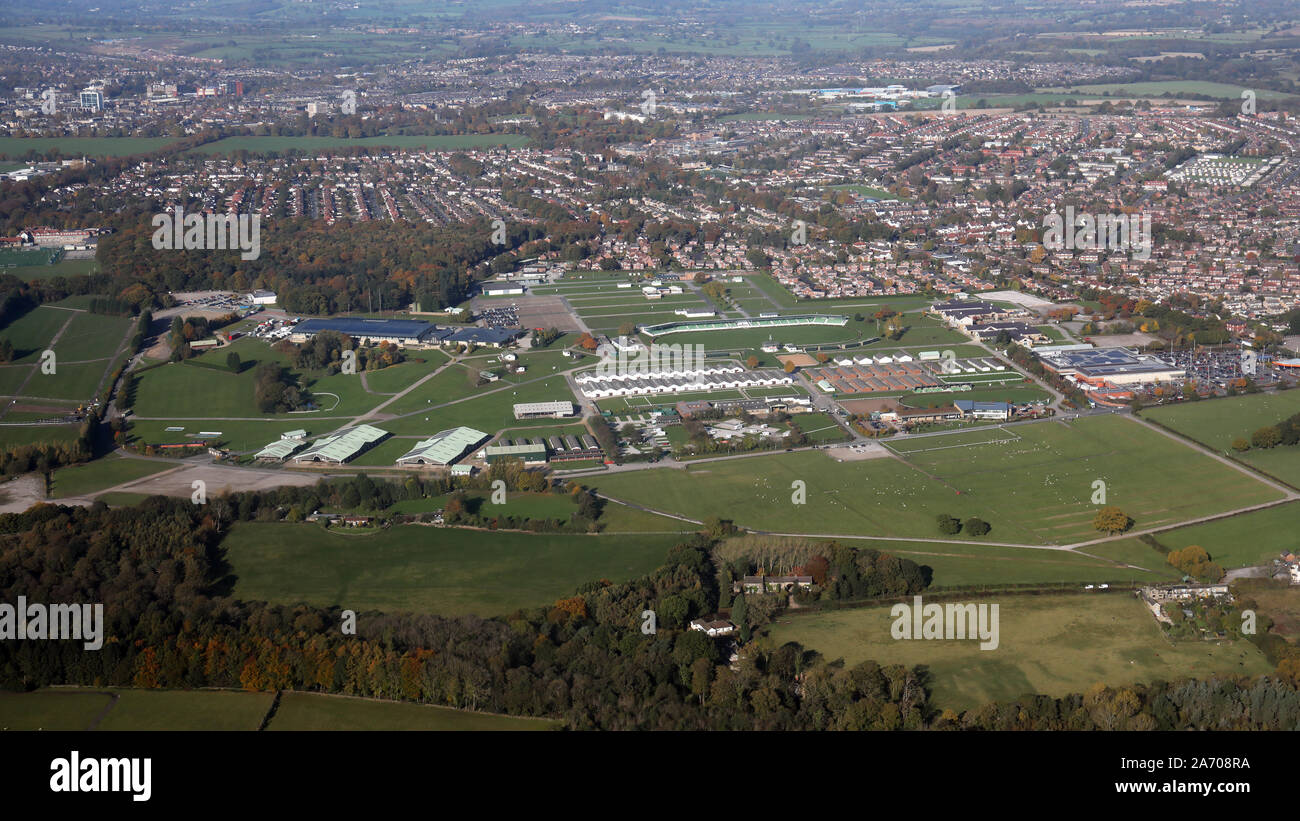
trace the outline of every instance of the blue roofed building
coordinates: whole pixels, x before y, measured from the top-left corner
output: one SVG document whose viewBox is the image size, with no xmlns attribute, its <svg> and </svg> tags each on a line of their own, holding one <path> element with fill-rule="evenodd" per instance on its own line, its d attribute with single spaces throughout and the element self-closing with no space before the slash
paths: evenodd
<svg viewBox="0 0 1300 821">
<path fill-rule="evenodd" d="M 290 341 L 300 344 L 309 340 L 315 335 L 324 331 L 335 331 L 353 338 L 364 344 L 393 343 L 402 346 L 435 345 L 453 333 L 450 329 L 440 328 L 430 323 L 418 320 L 380 319 L 343 317 L 323 319 L 308 319 L 294 326 Z"/>
</svg>

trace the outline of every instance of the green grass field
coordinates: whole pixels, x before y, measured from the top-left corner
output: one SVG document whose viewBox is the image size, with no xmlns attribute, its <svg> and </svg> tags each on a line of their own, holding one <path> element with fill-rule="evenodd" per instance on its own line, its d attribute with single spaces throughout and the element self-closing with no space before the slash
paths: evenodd
<svg viewBox="0 0 1300 821">
<path fill-rule="evenodd" d="M 102 381 L 117 363 L 114 355 L 126 340 L 125 334 L 132 321 L 128 318 L 94 314 L 42 305 L 12 322 L 0 333 L 14 345 L 14 358 L 12 363 L 0 367 L 0 395 L 53 400 L 75 404 L 93 399 Z M 55 355 L 49 362 L 53 372 L 45 370 L 43 355 L 48 349 Z M 22 415 L 14 415 L 9 421 L 19 421 Z"/>
<path fill-rule="evenodd" d="M 1194 525 L 1158 534 L 1158 541 L 1172 549 L 1178 549 L 1195 544 L 1205 548 L 1216 562 L 1227 568 L 1268 564 L 1284 552 L 1294 552 L 1297 548 L 1297 529 L 1300 524 L 1300 501 L 1286 504 L 1222 520 Z"/>
<path fill-rule="evenodd" d="M 864 660 L 925 667 L 931 676 L 932 706 L 962 710 L 1031 693 L 1059 696 L 1083 691 L 1098 682 L 1117 687 L 1136 683 L 1220 674 L 1255 675 L 1272 670 L 1262 654 L 1249 642 L 1182 642 L 1172 645 L 1164 639 L 1152 615 L 1134 595 L 1119 593 L 1040 596 L 995 596 L 983 601 L 999 604 L 999 647 L 981 651 L 977 641 L 945 640 L 894 640 L 889 629 L 894 620 L 887 606 L 788 616 L 771 626 L 763 642 L 774 647 L 793 640 L 818 651 L 829 661 L 842 658 L 849 667 Z"/>
<path fill-rule="evenodd" d="M 99 262 L 94 259 L 62 259 L 52 264 L 24 265 L 0 269 L 0 274 L 12 275 L 26 281 L 53 279 L 57 277 L 69 277 L 95 274 L 99 272 Z"/>
<path fill-rule="evenodd" d="M 1256 429 L 1273 424 L 1300 412 L 1300 390 L 1283 391 L 1176 404 L 1143 410 L 1142 415 L 1205 445 L 1295 486 L 1300 486 L 1300 447 L 1277 447 L 1265 450 L 1253 449 L 1240 454 L 1231 449 L 1231 442 L 1239 436 L 1248 440 Z"/>
<path fill-rule="evenodd" d="M 405 149 L 453 150 L 504 146 L 516 148 L 529 144 L 526 136 L 514 134 L 435 135 L 431 136 L 399 135 L 360 138 L 247 136 L 227 137 L 198 147 L 186 153 L 196 154 L 222 154 L 244 149 L 253 153 L 297 151 L 308 153 L 338 148 L 365 147 L 389 147 Z"/>
<path fill-rule="evenodd" d="M 1064 89 L 1058 88 L 1041 90 L 1054 93 L 1076 93 L 1098 95 L 1107 94 L 1111 97 L 1157 97 L 1187 95 L 1196 95 L 1239 100 L 1244 87 L 1211 81 L 1181 80 L 1165 80 L 1148 82 L 1116 83 L 1083 85 Z M 1262 99 L 1276 99 L 1294 96 L 1258 88 L 1255 93 Z"/>
<path fill-rule="evenodd" d="M 273 694 L 231 691 L 138 690 L 116 689 L 119 700 L 97 728 L 103 730 L 256 730 L 272 704 Z"/>
<path fill-rule="evenodd" d="M 681 539 L 674 535 L 585 536 L 561 534 L 531 535 L 408 525 L 369 535 L 329 532 L 316 525 L 240 523 L 223 542 L 237 578 L 236 597 L 284 603 L 304 602 L 325 606 L 336 605 L 360 611 L 372 609 L 421 611 L 449 615 L 472 614 L 487 616 L 507 613 L 522 607 L 543 606 L 570 594 L 581 584 L 602 578 L 621 581 L 647 573 L 660 565 L 669 548 Z"/>
<path fill-rule="evenodd" d="M 169 144 L 176 142 L 176 138 L 166 137 L 151 138 L 131 137 L 0 137 L 0 157 L 18 159 L 27 157 L 30 152 L 45 153 L 56 149 L 65 159 L 84 156 L 95 158 L 123 157 L 155 151 Z"/>
<path fill-rule="evenodd" d="M 407 730 L 440 731 L 536 731 L 559 729 L 560 722 L 474 712 L 421 704 L 379 701 L 321 694 L 299 693 L 284 693 L 275 715 L 267 727 L 271 730 L 306 731 L 313 730 L 338 731 L 384 731 Z"/>
<path fill-rule="evenodd" d="M 87 463 L 55 470 L 52 485 L 52 496 L 59 499 L 89 494 L 158 473 L 171 468 L 171 464 L 114 456 L 110 456 Z"/>
<path fill-rule="evenodd" d="M 942 512 L 962 518 L 978 516 L 993 524 L 988 540 L 1027 544 L 1066 544 L 1098 537 L 1093 527 L 1092 483 L 1099 479 L 1107 483 L 1108 503 L 1120 506 L 1143 528 L 1168 524 L 1278 498 L 1275 491 L 1187 447 L 1123 418 L 1106 416 L 1065 423 L 1042 423 L 1013 429 L 1020 440 L 1006 444 L 963 444 L 962 438 L 945 443 L 947 436 L 908 441 L 933 449 L 908 452 L 907 458 L 836 462 L 825 452 L 800 452 L 692 465 L 686 470 L 654 469 L 595 478 L 592 483 L 607 495 L 701 520 L 714 514 L 734 519 L 739 525 L 778 532 L 941 538 L 933 519 Z M 797 479 L 807 483 L 807 504 L 791 504 L 791 484 Z"/>
<path fill-rule="evenodd" d="M 465 425 L 490 433 L 506 428 L 522 428 L 554 425 L 554 419 L 515 420 L 512 407 L 516 403 L 571 399 L 572 395 L 563 376 L 557 375 L 541 378 L 530 371 L 526 377 L 536 380 L 517 384 L 498 382 L 479 388 L 469 387 L 465 370 L 458 368 L 455 374 L 447 377 L 443 384 L 450 386 L 451 395 L 442 393 L 434 383 L 443 380 L 444 374 L 439 375 L 388 408 L 384 412 L 402 414 L 424 406 L 428 412 L 377 423 L 381 428 L 397 434 L 429 435 L 439 430 Z M 451 401 L 462 391 L 471 398 L 441 407 L 436 407 L 437 403 Z"/>
<path fill-rule="evenodd" d="M 1112 583 L 1144 582 L 1151 583 L 1180 578 L 1177 572 L 1160 564 L 1163 559 L 1146 559 L 1144 563 L 1132 561 L 1130 556 L 1120 551 L 1104 556 L 1098 550 L 1088 549 L 1088 555 L 1067 551 L 976 545 L 858 539 L 840 539 L 841 543 L 870 548 L 908 559 L 931 571 L 931 587 L 944 588 L 1025 584 L 1064 585 L 1107 582 Z M 1151 549 L 1133 540 L 1146 556 L 1158 556 Z M 1117 561 L 1138 565 L 1143 571 L 1121 566 Z"/>
<path fill-rule="evenodd" d="M 256 731 L 273 703 L 273 693 L 226 690 L 151 690 L 120 688 L 71 688 L 57 687 L 25 693 L 0 692 L 0 730 L 45 730 L 168 731 Z M 285 692 L 267 729 L 276 730 L 431 730 L 454 731 L 487 730 L 552 730 L 561 726 L 558 721 L 515 717 L 410 703 L 381 701 L 323 694 Z"/>
</svg>

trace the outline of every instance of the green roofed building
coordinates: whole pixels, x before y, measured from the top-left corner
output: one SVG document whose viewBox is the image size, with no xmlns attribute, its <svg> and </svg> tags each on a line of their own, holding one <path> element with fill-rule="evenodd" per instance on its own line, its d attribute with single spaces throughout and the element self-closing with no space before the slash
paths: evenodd
<svg viewBox="0 0 1300 821">
<path fill-rule="evenodd" d="M 543 443 L 531 444 L 491 445 L 482 451 L 481 456 L 489 464 L 502 459 L 519 459 L 526 465 L 538 465 L 547 463 L 547 448 Z"/>
<path fill-rule="evenodd" d="M 255 454 L 255 461 L 267 461 L 282 462 L 307 444 L 304 440 L 288 439 L 283 438 L 269 444 Z"/>
<path fill-rule="evenodd" d="M 490 438 L 489 434 L 464 426 L 438 432 L 431 437 L 420 441 L 410 450 L 395 461 L 399 465 L 447 465 L 458 460 L 481 443 Z"/>
<path fill-rule="evenodd" d="M 342 464 L 353 458 L 388 436 L 388 432 L 363 424 L 327 435 L 319 439 L 306 450 L 292 458 L 296 464 L 314 463 Z"/>
</svg>

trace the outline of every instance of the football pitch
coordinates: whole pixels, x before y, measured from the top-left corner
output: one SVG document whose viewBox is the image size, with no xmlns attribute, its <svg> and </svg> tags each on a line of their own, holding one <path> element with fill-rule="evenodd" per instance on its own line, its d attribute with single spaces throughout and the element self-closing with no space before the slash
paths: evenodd
<svg viewBox="0 0 1300 821">
<path fill-rule="evenodd" d="M 1182 444 L 1118 416 L 1017 426 L 1014 441 L 984 441 L 1012 438 L 994 429 L 953 434 L 955 447 L 939 447 L 948 436 L 909 440 L 901 457 L 839 462 L 829 455 L 834 451 L 811 451 L 699 463 L 685 470 L 655 469 L 598 477 L 597 490 L 612 497 L 700 519 L 719 515 L 745 527 L 777 532 L 832 535 L 942 538 L 934 518 L 944 512 L 960 518 L 979 517 L 993 524 L 987 541 L 1035 545 L 1066 545 L 1098 537 L 1091 523 L 1098 507 L 1093 501 L 1097 480 L 1105 483 L 1107 504 L 1120 507 L 1142 528 L 1165 526 L 1281 498 L 1277 491 Z M 796 481 L 805 483 L 806 502 L 795 504 Z"/>
</svg>

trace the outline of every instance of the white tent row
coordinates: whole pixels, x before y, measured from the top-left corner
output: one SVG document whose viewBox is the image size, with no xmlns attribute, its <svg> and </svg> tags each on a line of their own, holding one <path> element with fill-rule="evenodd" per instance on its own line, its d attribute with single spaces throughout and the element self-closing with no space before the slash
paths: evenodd
<svg viewBox="0 0 1300 821">
<path fill-rule="evenodd" d="M 793 377 L 778 371 L 756 371 L 738 375 L 702 374 L 680 379 L 654 378 L 616 382 L 603 380 L 585 383 L 581 389 L 585 397 L 593 399 L 668 393 L 686 393 L 716 390 L 732 390 L 745 387 L 761 387 L 793 384 Z"/>
<path fill-rule="evenodd" d="M 580 384 L 602 381 L 606 382 L 613 381 L 617 382 L 650 378 L 689 379 L 704 375 L 735 374 L 744 373 L 744 368 L 738 366 L 724 366 L 695 370 L 635 370 L 635 361 L 628 363 L 628 369 L 604 374 L 601 369 L 582 373 L 574 377 L 574 381 Z"/>
</svg>

